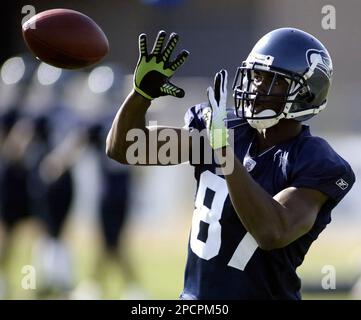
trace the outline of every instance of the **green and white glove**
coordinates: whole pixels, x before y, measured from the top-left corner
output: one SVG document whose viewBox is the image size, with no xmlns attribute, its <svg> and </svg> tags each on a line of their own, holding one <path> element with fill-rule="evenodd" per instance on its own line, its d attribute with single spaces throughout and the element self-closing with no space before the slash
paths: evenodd
<svg viewBox="0 0 361 320">
<path fill-rule="evenodd" d="M 172 33 L 163 51 L 162 48 L 166 36 L 166 32 L 162 30 L 158 34 L 152 52 L 148 55 L 146 39 L 146 34 L 141 34 L 139 37 L 139 59 L 135 70 L 133 86 L 136 92 L 137 92 L 147 99 L 152 100 L 158 97 L 168 95 L 180 98 L 184 97 L 184 90 L 169 82 L 169 80 L 175 72 L 185 61 L 189 54 L 189 52 L 183 49 L 174 61 L 170 61 L 170 57 L 175 48 L 178 41 L 179 37 L 176 33 Z"/>
<path fill-rule="evenodd" d="M 212 87 L 207 87 L 207 93 L 209 104 L 209 108 L 206 108 L 204 112 L 203 117 L 205 119 L 209 141 L 211 146 L 214 150 L 222 148 L 229 145 L 228 138 L 229 134 L 225 120 L 227 117 L 226 105 L 227 97 L 227 79 L 228 75 L 226 70 L 221 70 L 215 75 L 214 82 L 214 91 Z"/>
</svg>

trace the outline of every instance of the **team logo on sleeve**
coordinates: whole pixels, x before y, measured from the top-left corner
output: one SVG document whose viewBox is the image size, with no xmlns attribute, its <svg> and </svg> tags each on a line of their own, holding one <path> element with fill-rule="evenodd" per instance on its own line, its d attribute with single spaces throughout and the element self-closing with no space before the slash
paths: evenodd
<svg viewBox="0 0 361 320">
<path fill-rule="evenodd" d="M 349 185 L 344 179 L 340 178 L 340 179 L 336 181 L 336 185 L 341 189 L 343 190 L 347 189 Z"/>
<path fill-rule="evenodd" d="M 317 62 L 316 69 L 317 69 L 323 73 L 330 79 L 330 78 L 332 74 L 332 62 L 330 59 L 323 50 L 309 49 L 306 53 L 306 58 L 309 66 L 310 66 L 314 63 Z"/>
</svg>

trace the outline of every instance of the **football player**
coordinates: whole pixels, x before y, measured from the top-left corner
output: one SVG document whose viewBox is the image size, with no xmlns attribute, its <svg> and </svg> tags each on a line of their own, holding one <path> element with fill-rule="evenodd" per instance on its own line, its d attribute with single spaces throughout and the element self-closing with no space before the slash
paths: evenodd
<svg viewBox="0 0 361 320">
<path fill-rule="evenodd" d="M 107 115 L 89 126 L 87 131 L 88 137 L 88 143 L 93 147 L 96 152 L 100 169 L 100 196 L 98 208 L 99 214 L 99 225 L 103 241 L 102 249 L 96 261 L 93 276 L 101 283 L 104 279 L 104 274 L 106 271 L 107 263 L 111 262 L 115 264 L 124 281 L 124 290 L 120 296 L 121 299 L 138 300 L 143 300 L 148 296 L 140 284 L 137 274 L 135 273 L 132 260 L 127 249 L 125 234 L 127 223 L 130 218 L 129 213 L 129 204 L 132 187 L 132 174 L 129 166 L 120 165 L 108 158 L 104 152 L 106 135 L 111 123 L 111 118 Z"/>
<path fill-rule="evenodd" d="M 122 166 L 107 157 L 104 152 L 106 135 L 116 111 L 114 107 L 114 100 L 122 89 L 124 76 L 120 67 L 115 64 L 107 63 L 107 65 L 100 65 L 93 69 L 81 84 L 81 90 L 77 90 L 76 99 L 80 103 L 69 106 L 78 120 L 78 126 L 65 135 L 63 141 L 45 159 L 43 168 L 45 175 L 52 179 L 61 176 L 62 172 L 71 169 L 78 163 L 86 151 L 91 151 L 95 158 L 99 172 L 99 198 L 96 204 L 97 224 L 103 240 L 89 279 L 81 281 L 71 293 L 70 299 L 98 299 L 106 296 L 102 289 L 107 268 L 113 263 L 117 266 L 117 270 L 124 280 L 124 291 L 119 297 L 133 299 L 143 299 L 145 295 L 144 291 L 139 284 L 130 258 L 127 252 L 125 237 L 126 224 L 129 218 L 129 198 L 131 187 L 131 172 L 129 166 Z M 85 187 L 88 181 L 79 187 Z"/>
<path fill-rule="evenodd" d="M 74 193 L 72 176 L 70 171 L 66 170 L 56 178 L 51 179 L 42 174 L 43 160 L 48 158 L 55 147 L 60 144 L 65 133 L 71 130 L 75 125 L 74 117 L 69 111 L 62 98 L 62 93 L 65 89 L 66 84 L 74 75 L 73 73 L 41 63 L 37 68 L 28 89 L 27 93 L 23 98 L 24 105 L 20 120 L 16 124 L 12 132 L 15 142 L 24 144 L 23 140 L 28 141 L 27 146 L 23 148 L 21 157 L 26 164 L 29 172 L 26 183 L 30 202 L 31 212 L 41 223 L 44 233 L 34 247 L 34 263 L 38 272 L 38 289 L 36 293 L 39 298 L 43 298 L 51 294 L 55 296 L 62 295 L 72 288 L 72 268 L 71 253 L 62 238 L 62 230 L 69 212 Z"/>
<path fill-rule="evenodd" d="M 38 63 L 27 54 L 21 54 L 7 59 L 1 67 L 0 88 L 0 196 L 0 299 L 4 299 L 11 296 L 11 290 L 7 266 L 11 258 L 11 249 L 16 238 L 16 228 L 22 221 L 31 217 L 30 198 L 27 186 L 27 182 L 30 172 L 23 155 L 30 141 L 27 129 L 22 132 L 21 140 L 17 139 L 13 132 L 16 125 L 20 120 L 24 105 L 22 97 L 28 93 L 28 87 Z"/>
<path fill-rule="evenodd" d="M 214 87 L 207 90 L 208 102 L 191 107 L 185 115 L 185 127 L 172 129 L 178 134 L 174 145 L 179 146 L 178 162 L 190 161 L 194 167 L 197 184 L 197 192 L 190 236 L 182 299 L 301 299 L 301 284 L 296 272 L 312 243 L 331 220 L 331 212 L 352 187 L 355 177 L 350 165 L 334 151 L 324 139 L 312 135 L 309 126 L 302 123 L 325 109 L 333 71 L 331 57 L 323 44 L 312 35 L 294 28 L 281 28 L 269 32 L 257 42 L 247 58 L 237 70 L 233 86 L 233 94 L 235 102 L 234 117 L 227 113 L 227 72 L 223 69 L 215 75 Z M 151 134 L 156 133 L 161 134 L 164 128 L 145 126 L 145 115 L 153 99 L 166 95 L 182 97 L 185 91 L 168 82 L 170 78 L 187 57 L 189 52 L 184 51 L 172 62 L 170 57 L 179 37 L 173 33 L 164 49 L 165 31 L 160 31 L 151 54 L 147 53 L 146 34 L 139 37 L 140 56 L 134 75 L 134 89 L 119 109 L 107 138 L 107 155 L 121 163 L 130 163 L 128 147 L 133 143 L 127 137 L 128 130 L 141 129 L 145 134 L 148 148 Z M 200 131 L 206 131 L 213 152 L 211 161 L 207 161 L 192 148 L 192 142 Z M 168 141 L 159 141 L 156 146 L 158 151 Z M 145 156 L 145 164 L 153 164 L 151 157 Z M 163 164 L 158 157 L 158 164 Z"/>
</svg>

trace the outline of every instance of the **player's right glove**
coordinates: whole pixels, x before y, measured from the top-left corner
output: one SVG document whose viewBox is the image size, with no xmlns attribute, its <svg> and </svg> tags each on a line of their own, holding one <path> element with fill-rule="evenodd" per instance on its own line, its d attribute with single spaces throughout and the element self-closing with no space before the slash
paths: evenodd
<svg viewBox="0 0 361 320">
<path fill-rule="evenodd" d="M 226 104 L 227 100 L 227 80 L 228 74 L 226 70 L 222 70 L 217 73 L 214 79 L 214 90 L 211 86 L 207 88 L 207 94 L 209 103 L 209 107 L 204 109 L 203 113 L 203 117 L 205 121 L 209 140 L 211 146 L 214 150 L 223 148 L 229 145 L 228 139 L 229 137 L 229 131 L 225 122 L 227 118 Z"/>
<path fill-rule="evenodd" d="M 157 36 L 152 52 L 148 55 L 146 40 L 146 34 L 141 34 L 139 37 L 139 59 L 135 71 L 133 84 L 135 91 L 150 100 L 162 96 L 169 95 L 181 98 L 184 96 L 184 90 L 169 82 L 169 80 L 177 69 L 184 63 L 189 54 L 189 51 L 184 50 L 178 55 L 174 61 L 170 61 L 170 57 L 177 43 L 179 37 L 176 33 L 172 33 L 163 51 L 162 48 L 166 35 L 166 31 L 160 31 Z"/>
</svg>

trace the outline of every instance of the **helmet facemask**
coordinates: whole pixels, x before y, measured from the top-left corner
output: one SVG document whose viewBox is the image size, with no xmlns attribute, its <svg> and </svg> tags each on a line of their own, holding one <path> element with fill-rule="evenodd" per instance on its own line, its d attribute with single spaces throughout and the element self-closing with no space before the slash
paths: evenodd
<svg viewBox="0 0 361 320">
<path fill-rule="evenodd" d="M 257 129 L 265 129 L 275 125 L 283 118 L 290 119 L 294 118 L 290 111 L 293 105 L 298 104 L 308 104 L 312 98 L 312 95 L 303 76 L 289 73 L 277 68 L 257 62 L 244 61 L 238 69 L 233 85 L 236 115 L 247 120 L 251 126 Z M 257 72 L 266 72 L 271 74 L 271 81 L 265 92 L 260 92 L 255 83 L 257 82 L 256 77 Z M 283 78 L 288 84 L 286 90 L 282 93 L 273 93 L 275 84 Z M 270 107 L 258 112 L 255 107 L 258 104 L 264 104 Z M 272 102 L 275 103 L 276 107 L 272 107 Z"/>
</svg>

